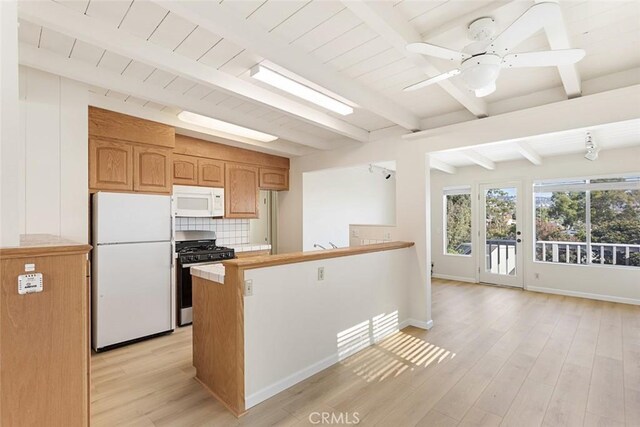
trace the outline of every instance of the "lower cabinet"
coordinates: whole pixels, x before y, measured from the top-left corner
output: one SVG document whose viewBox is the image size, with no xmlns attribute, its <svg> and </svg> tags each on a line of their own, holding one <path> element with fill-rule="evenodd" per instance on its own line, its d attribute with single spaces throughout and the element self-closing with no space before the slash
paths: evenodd
<svg viewBox="0 0 640 427">
<path fill-rule="evenodd" d="M 172 160 L 172 150 L 159 148 L 136 146 L 133 147 L 134 159 L 134 174 L 133 187 L 134 191 L 163 193 L 170 194 L 172 190 L 171 170 Z"/>
<path fill-rule="evenodd" d="M 234 163 L 226 163 L 225 172 L 225 218 L 258 218 L 258 197 L 259 175 L 259 168 L 247 165 Z"/>
<path fill-rule="evenodd" d="M 50 426 L 89 427 L 90 383 L 90 352 L 89 289 L 86 272 L 88 246 L 78 246 L 78 250 L 69 250 L 60 247 L 24 248 L 15 248 L 16 256 L 11 253 L 12 249 L 0 249 L 0 269 L 2 302 L 0 306 L 2 359 L 2 375 L 0 379 L 0 407 L 0 425 L 8 427 Z M 43 291 L 36 293 L 19 294 L 17 286 L 19 276 L 25 274 L 25 264 L 34 264 L 37 272 L 43 275 Z"/>
</svg>

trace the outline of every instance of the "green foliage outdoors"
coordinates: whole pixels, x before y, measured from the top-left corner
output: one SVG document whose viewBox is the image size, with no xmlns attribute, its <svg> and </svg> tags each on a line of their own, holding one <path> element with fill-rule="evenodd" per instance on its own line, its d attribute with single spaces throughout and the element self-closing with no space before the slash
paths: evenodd
<svg viewBox="0 0 640 427">
<path fill-rule="evenodd" d="M 590 192 L 591 238 L 592 244 L 602 243 L 631 244 L 640 245 L 640 190 L 598 190 Z M 586 242 L 587 237 L 586 222 L 586 192 L 556 192 L 552 193 L 550 206 L 538 206 L 536 210 L 536 240 L 544 241 Z M 629 257 L 628 265 L 640 266 L 640 253 L 632 252 Z M 605 263 L 613 264 L 613 255 L 609 247 L 605 256 Z M 621 252 L 616 263 L 624 263 L 621 258 L 625 255 Z M 599 251 L 594 251 L 594 257 L 600 257 Z"/>
<path fill-rule="evenodd" d="M 471 196 L 468 194 L 461 194 L 459 195 L 449 195 L 446 197 L 447 229 L 447 253 L 454 254 L 465 254 L 465 249 L 462 244 L 470 244 L 471 240 Z"/>
<path fill-rule="evenodd" d="M 594 245 L 599 243 L 640 245 L 640 190 L 590 190 L 591 240 Z M 585 243 L 587 239 L 586 218 L 587 199 L 585 190 L 573 192 L 553 192 L 549 201 L 540 204 L 536 209 L 536 241 L 557 241 Z M 471 231 L 471 198 L 469 194 L 447 195 L 446 200 L 447 253 L 457 254 L 470 253 Z M 486 195 L 486 235 L 488 240 L 516 240 L 515 198 L 502 189 L 490 189 Z M 619 248 L 615 263 L 640 266 L 640 252 L 635 249 L 630 250 L 629 259 L 625 260 L 624 248 Z M 613 263 L 612 248 L 606 248 L 605 253 L 605 263 Z M 600 253 L 597 245 L 593 253 L 594 262 L 599 262 Z M 570 254 L 572 262 L 577 262 L 577 252 L 574 247 Z M 587 253 L 581 252 L 581 263 L 586 262 Z"/>
</svg>

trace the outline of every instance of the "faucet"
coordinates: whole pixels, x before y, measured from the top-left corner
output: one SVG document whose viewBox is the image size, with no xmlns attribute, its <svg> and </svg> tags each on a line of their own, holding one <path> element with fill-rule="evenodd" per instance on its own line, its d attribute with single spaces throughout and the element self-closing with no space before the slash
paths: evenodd
<svg viewBox="0 0 640 427">
<path fill-rule="evenodd" d="M 334 243 L 330 242 L 329 243 L 332 247 L 332 248 L 336 249 L 338 248 Z"/>
<path fill-rule="evenodd" d="M 314 243 L 313 247 L 316 248 L 320 248 L 324 250 L 325 250 L 327 249 L 323 246 L 319 244 L 315 243 Z"/>
</svg>

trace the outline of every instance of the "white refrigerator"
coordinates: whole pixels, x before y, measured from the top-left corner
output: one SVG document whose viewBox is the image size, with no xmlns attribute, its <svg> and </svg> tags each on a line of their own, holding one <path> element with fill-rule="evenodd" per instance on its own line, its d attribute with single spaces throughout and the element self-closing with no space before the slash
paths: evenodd
<svg viewBox="0 0 640 427">
<path fill-rule="evenodd" d="M 99 192 L 93 195 L 93 238 L 94 246 L 92 262 L 92 346 L 97 351 L 106 349 L 112 346 L 172 331 L 172 311 L 171 272 L 173 261 L 171 202 L 170 196 Z"/>
</svg>

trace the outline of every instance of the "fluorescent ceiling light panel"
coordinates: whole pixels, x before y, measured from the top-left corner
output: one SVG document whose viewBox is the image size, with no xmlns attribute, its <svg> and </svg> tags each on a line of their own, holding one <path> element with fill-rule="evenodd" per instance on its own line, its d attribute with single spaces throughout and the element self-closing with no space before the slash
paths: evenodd
<svg viewBox="0 0 640 427">
<path fill-rule="evenodd" d="M 251 70 L 250 75 L 254 78 L 303 99 L 329 110 L 342 115 L 348 115 L 353 113 L 353 108 L 348 105 L 328 96 L 309 87 L 293 80 L 265 67 L 260 65 L 255 65 Z"/>
<path fill-rule="evenodd" d="M 263 142 L 270 142 L 278 139 L 278 137 L 236 125 L 198 114 L 186 111 L 183 111 L 178 114 L 178 118 L 183 121 L 188 123 L 231 134 Z"/>
</svg>

